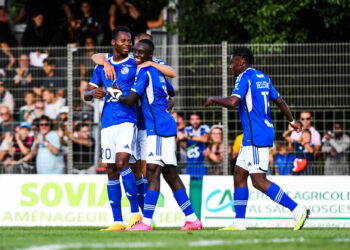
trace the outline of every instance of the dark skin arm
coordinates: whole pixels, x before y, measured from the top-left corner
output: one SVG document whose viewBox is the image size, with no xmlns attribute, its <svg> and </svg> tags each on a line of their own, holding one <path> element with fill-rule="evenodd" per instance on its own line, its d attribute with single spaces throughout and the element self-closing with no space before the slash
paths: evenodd
<svg viewBox="0 0 350 250">
<path fill-rule="evenodd" d="M 119 97 L 119 101 L 124 104 L 128 106 L 132 106 L 136 104 L 138 100 L 139 97 L 137 93 L 133 91 L 131 91 L 130 95 L 126 96 L 122 95 Z"/>
<path fill-rule="evenodd" d="M 97 88 L 91 85 L 88 85 L 88 86 L 84 93 L 84 100 L 86 101 L 90 101 L 94 98 L 100 99 L 105 97 L 107 93 L 103 89 Z"/>
<path fill-rule="evenodd" d="M 289 107 L 282 98 L 280 96 L 275 100 L 274 101 L 284 115 L 285 115 L 289 122 L 292 122 L 294 120 L 293 116 L 290 111 Z M 295 131 L 300 132 L 302 129 L 302 127 L 300 123 L 298 122 L 293 123 L 295 124 L 290 124 L 294 129 Z"/>
</svg>

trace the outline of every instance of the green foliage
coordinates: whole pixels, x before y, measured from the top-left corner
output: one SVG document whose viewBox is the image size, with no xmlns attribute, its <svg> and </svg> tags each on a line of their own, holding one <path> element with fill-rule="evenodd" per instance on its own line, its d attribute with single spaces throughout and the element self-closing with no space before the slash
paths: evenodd
<svg viewBox="0 0 350 250">
<path fill-rule="evenodd" d="M 180 14 L 176 28 L 184 42 L 189 44 L 208 43 L 219 43 L 224 40 L 234 43 L 287 43 L 316 42 L 348 41 L 348 32 L 350 28 L 350 0 L 251 0 L 247 1 L 235 0 L 179 0 L 178 7 Z"/>
</svg>

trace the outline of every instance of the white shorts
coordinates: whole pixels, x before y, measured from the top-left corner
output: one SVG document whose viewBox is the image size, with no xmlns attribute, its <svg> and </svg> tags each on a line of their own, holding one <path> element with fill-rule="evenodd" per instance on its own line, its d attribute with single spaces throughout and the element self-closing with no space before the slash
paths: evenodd
<svg viewBox="0 0 350 250">
<path fill-rule="evenodd" d="M 127 153 L 131 155 L 128 163 L 133 164 L 136 162 L 136 148 L 137 128 L 135 124 L 126 122 L 124 123 L 108 127 L 101 130 L 101 147 L 102 163 L 116 163 L 116 154 L 122 152 Z"/>
<path fill-rule="evenodd" d="M 260 148 L 253 146 L 242 146 L 239 153 L 237 160 L 236 165 L 239 166 L 247 171 L 251 174 L 258 173 L 265 173 L 268 171 L 269 157 L 269 147 L 258 147 Z"/>
<path fill-rule="evenodd" d="M 137 153 L 137 159 L 140 160 L 146 160 L 147 150 L 147 131 L 145 130 L 138 130 L 136 145 Z"/>
<path fill-rule="evenodd" d="M 165 137 L 153 135 L 147 137 L 147 153 L 146 160 L 147 164 L 156 164 L 161 166 L 164 167 L 164 165 L 170 165 L 177 166 L 176 153 L 176 143 L 175 136 L 169 137 Z"/>
</svg>

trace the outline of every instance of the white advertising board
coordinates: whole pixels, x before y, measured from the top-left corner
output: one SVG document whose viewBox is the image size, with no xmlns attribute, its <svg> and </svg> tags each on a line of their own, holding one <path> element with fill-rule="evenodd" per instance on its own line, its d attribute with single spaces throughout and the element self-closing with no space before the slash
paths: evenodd
<svg viewBox="0 0 350 250">
<path fill-rule="evenodd" d="M 311 215 L 304 226 L 309 227 L 350 227 L 350 176 L 272 176 L 267 178 L 278 185 L 293 199 L 298 203 L 303 204 L 311 210 Z M 232 221 L 235 215 L 233 203 L 233 176 L 204 176 L 203 181 L 202 206 L 201 214 L 203 226 L 210 227 L 220 227 L 229 225 Z M 293 215 L 289 210 L 274 202 L 269 197 L 255 189 L 248 179 L 249 197 L 246 216 L 246 225 L 249 227 L 291 227 L 294 225 L 293 220 Z"/>
<path fill-rule="evenodd" d="M 107 176 L 103 175 L 0 175 L 0 226 L 7 226 L 107 226 L 113 224 L 113 218 L 108 198 L 106 186 L 107 180 Z M 185 223 L 185 218 L 181 210 L 178 206 L 171 190 L 162 177 L 161 186 L 161 192 L 155 212 L 154 217 L 157 227 L 166 227 L 181 226 Z M 122 203 L 122 209 L 125 223 L 128 222 L 130 214 L 130 206 L 129 202 L 122 189 L 123 194 Z M 181 176 L 188 193 L 189 189 L 190 177 L 186 174 Z"/>
</svg>

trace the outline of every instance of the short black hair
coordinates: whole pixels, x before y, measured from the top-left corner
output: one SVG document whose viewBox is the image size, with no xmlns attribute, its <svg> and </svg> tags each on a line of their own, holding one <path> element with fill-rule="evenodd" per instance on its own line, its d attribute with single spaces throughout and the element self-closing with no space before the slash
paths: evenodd
<svg viewBox="0 0 350 250">
<path fill-rule="evenodd" d="M 44 120 L 47 121 L 49 126 L 50 130 L 52 129 L 52 120 L 46 115 L 42 115 L 39 120 L 39 124 L 40 126 L 40 122 Z"/>
<path fill-rule="evenodd" d="M 50 58 L 45 58 L 43 61 L 43 63 L 47 63 L 49 65 L 56 65 L 55 60 L 54 60 Z"/>
<path fill-rule="evenodd" d="M 233 51 L 232 56 L 237 56 L 241 57 L 245 60 L 248 65 L 250 65 L 254 64 L 254 57 L 252 52 L 249 48 L 245 47 L 241 47 L 237 48 Z"/>
<path fill-rule="evenodd" d="M 153 52 L 155 47 L 154 48 L 154 44 L 151 40 L 145 39 L 143 39 L 139 41 L 139 43 L 143 43 L 148 45 L 151 52 Z"/>
<path fill-rule="evenodd" d="M 126 26 L 117 26 L 112 32 L 112 39 L 116 39 L 118 35 L 119 32 L 124 32 L 131 33 L 130 29 Z"/>
</svg>

